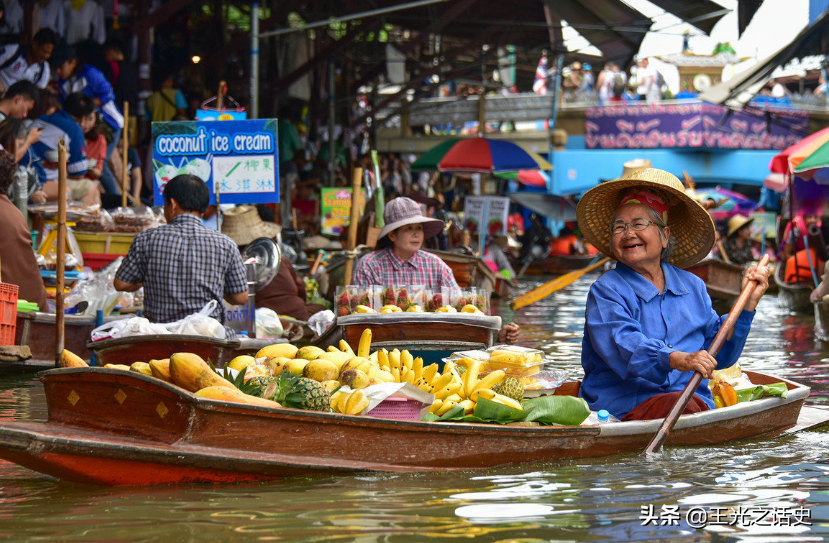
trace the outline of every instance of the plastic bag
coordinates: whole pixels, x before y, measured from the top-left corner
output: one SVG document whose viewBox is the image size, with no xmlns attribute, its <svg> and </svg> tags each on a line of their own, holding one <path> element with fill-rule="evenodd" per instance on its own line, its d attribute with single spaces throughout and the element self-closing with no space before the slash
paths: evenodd
<svg viewBox="0 0 829 543">
<path fill-rule="evenodd" d="M 221 339 L 226 339 L 227 335 L 225 327 L 217 320 L 209 316 L 214 311 L 218 304 L 217 300 L 210 300 L 198 313 L 190 315 L 179 321 L 168 323 L 164 325 L 170 333 L 184 335 L 196 335 Z"/>
<path fill-rule="evenodd" d="M 314 331 L 317 336 L 321 336 L 328 328 L 334 324 L 336 318 L 333 312 L 329 310 L 325 310 L 316 313 L 309 318 L 308 322 L 308 326 Z"/>
<path fill-rule="evenodd" d="M 255 310 L 256 326 L 256 338 L 278 338 L 282 337 L 284 330 L 281 322 L 277 313 L 271 309 L 267 308 L 259 308 Z"/>
<path fill-rule="evenodd" d="M 154 215 L 150 209 L 146 207 L 128 208 L 120 207 L 112 212 L 111 216 L 114 223 L 114 232 L 140 232 L 152 226 L 155 219 Z"/>
<path fill-rule="evenodd" d="M 96 328 L 91 333 L 91 337 L 92 341 L 98 341 L 115 338 L 142 335 L 170 334 L 165 325 L 153 323 L 142 317 L 134 317 L 132 318 L 112 321 Z"/>
</svg>

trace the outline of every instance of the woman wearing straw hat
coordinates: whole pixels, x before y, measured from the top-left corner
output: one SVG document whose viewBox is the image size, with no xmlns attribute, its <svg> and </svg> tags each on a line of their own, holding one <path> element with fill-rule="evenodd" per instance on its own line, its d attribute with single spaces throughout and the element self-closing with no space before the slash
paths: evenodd
<svg viewBox="0 0 829 543">
<path fill-rule="evenodd" d="M 715 314 L 703 281 L 682 269 L 699 261 L 709 252 L 714 242 L 714 227 L 711 217 L 700 204 L 685 194 L 682 183 L 671 173 L 649 167 L 594 187 L 583 196 L 577 207 L 578 223 L 587 239 L 602 252 L 618 260 L 616 268 L 603 275 L 591 287 L 586 305 L 582 360 L 585 375 L 580 393 L 593 409 L 606 409 L 619 418 L 627 420 L 664 418 L 696 370 L 708 377 L 714 369 L 730 367 L 741 354 L 758 301 L 768 286 L 768 267 L 750 268 L 743 278 L 756 280 L 758 284 L 736 323 L 732 337 L 726 342 L 715 359 L 705 351 L 724 320 Z M 698 412 L 714 407 L 711 393 L 704 379 L 685 412 Z"/>
<path fill-rule="evenodd" d="M 423 285 L 426 289 L 459 288 L 450 267 L 437 256 L 422 250 L 424 240 L 434 236 L 445 226 L 443 221 L 422 216 L 419 204 L 410 198 L 398 197 L 388 202 L 384 211 L 385 226 L 378 235 L 377 250 L 358 261 L 352 280 L 353 285 L 364 286 L 380 285 L 384 286 Z M 517 324 L 503 326 L 499 333 L 499 341 L 513 343 L 518 339 L 519 329 Z"/>
<path fill-rule="evenodd" d="M 750 235 L 750 226 L 754 219 L 737 214 L 729 219 L 728 224 L 727 237 L 724 243 L 724 248 L 731 262 L 742 265 L 757 259 L 753 251 L 753 241 Z"/>
</svg>

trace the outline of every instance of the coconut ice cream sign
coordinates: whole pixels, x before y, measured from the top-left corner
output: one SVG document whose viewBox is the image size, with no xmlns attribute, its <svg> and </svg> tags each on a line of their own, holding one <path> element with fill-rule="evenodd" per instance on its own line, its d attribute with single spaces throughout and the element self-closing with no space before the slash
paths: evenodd
<svg viewBox="0 0 829 543">
<path fill-rule="evenodd" d="M 257 119 L 233 121 L 181 121 L 152 123 L 152 132 L 154 185 L 154 205 L 164 205 L 163 190 L 167 183 L 177 175 L 192 174 L 205 181 L 210 192 L 210 203 L 215 204 L 218 191 L 220 203 L 242 204 L 255 203 L 274 203 L 279 201 L 277 119 Z"/>
</svg>

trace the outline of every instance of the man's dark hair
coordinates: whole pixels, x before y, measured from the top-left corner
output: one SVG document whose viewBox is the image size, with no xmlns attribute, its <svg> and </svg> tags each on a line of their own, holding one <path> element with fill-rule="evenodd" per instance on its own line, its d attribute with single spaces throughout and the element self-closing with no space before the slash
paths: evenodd
<svg viewBox="0 0 829 543">
<path fill-rule="evenodd" d="M 94 103 L 93 99 L 82 92 L 79 91 L 69 94 L 66 98 L 63 105 L 64 110 L 77 120 L 84 118 L 97 110 L 96 104 Z"/>
<path fill-rule="evenodd" d="M 7 194 L 10 186 L 14 181 L 17 166 L 14 155 L 8 151 L 4 150 L 0 150 L 0 194 Z"/>
<path fill-rule="evenodd" d="M 23 96 L 25 99 L 37 102 L 39 94 L 38 87 L 33 83 L 27 80 L 19 80 L 10 86 L 3 97 L 3 99 L 12 99 L 17 96 Z"/>
<path fill-rule="evenodd" d="M 33 36 L 32 40 L 42 45 L 47 44 L 51 44 L 57 47 L 59 40 L 57 34 L 52 30 L 48 28 L 42 28 Z"/>
<path fill-rule="evenodd" d="M 173 198 L 183 211 L 192 212 L 205 213 L 209 204 L 209 191 L 205 182 L 200 178 L 194 175 L 188 174 L 183 174 L 175 177 L 167 183 L 163 192 L 166 205 Z"/>
</svg>

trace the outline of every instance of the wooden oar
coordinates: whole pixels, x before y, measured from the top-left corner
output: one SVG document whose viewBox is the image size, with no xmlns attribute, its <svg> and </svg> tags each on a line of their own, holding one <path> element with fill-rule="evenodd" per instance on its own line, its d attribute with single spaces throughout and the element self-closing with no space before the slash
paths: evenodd
<svg viewBox="0 0 829 543">
<path fill-rule="evenodd" d="M 521 308 L 536 302 L 569 285 L 580 278 L 584 275 L 602 266 L 611 259 L 606 257 L 591 264 L 584 268 L 567 273 L 516 298 L 511 304 L 513 310 Z"/>
<path fill-rule="evenodd" d="M 664 420 L 657 433 L 641 455 L 645 456 L 657 451 L 665 440 L 681 414 L 687 406 L 703 378 L 701 373 L 695 372 L 670 412 Z M 734 304 L 726 320 L 720 328 L 709 348 L 708 352 L 711 356 L 715 357 L 731 331 L 748 300 L 757 285 L 757 281 L 751 280 L 746 284 L 737 300 Z M 769 255 L 764 255 L 757 267 L 767 266 L 769 261 Z"/>
</svg>

